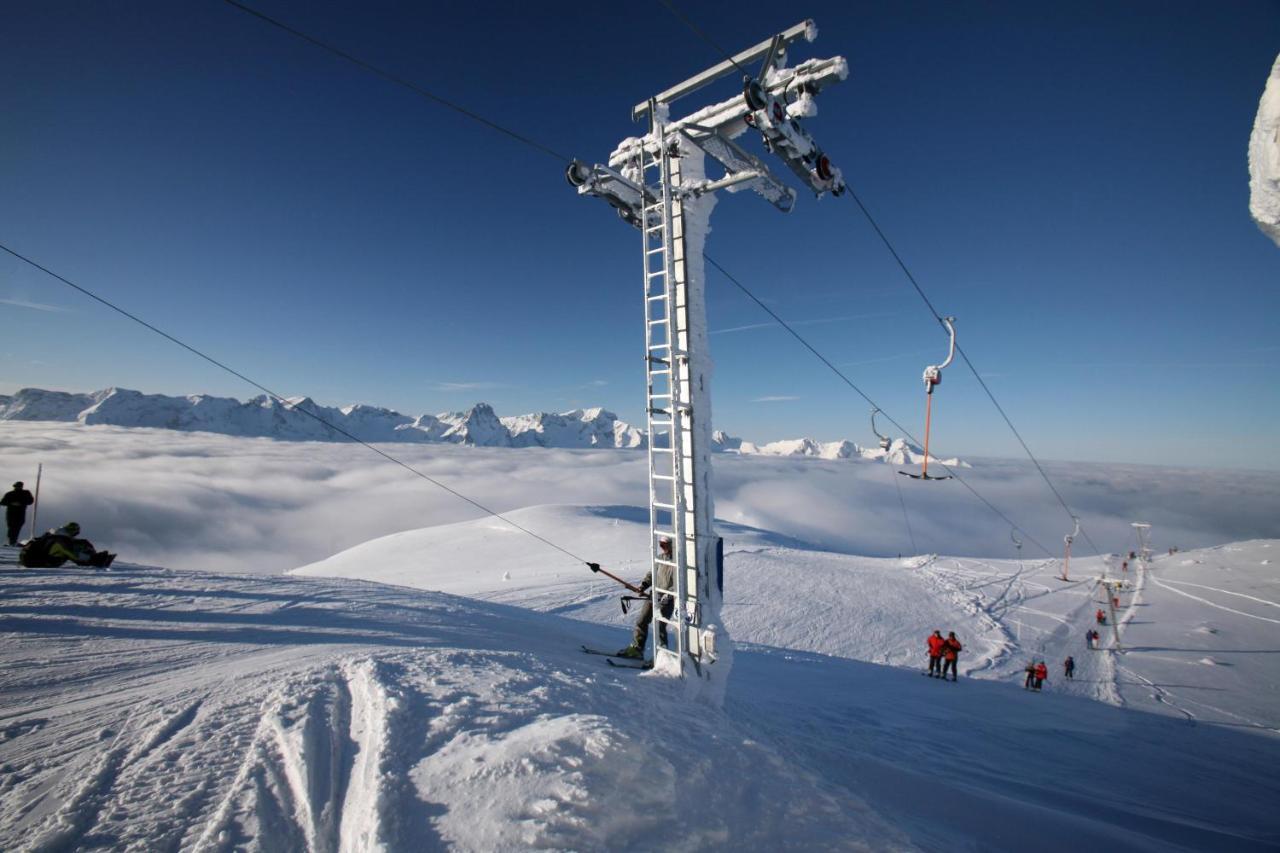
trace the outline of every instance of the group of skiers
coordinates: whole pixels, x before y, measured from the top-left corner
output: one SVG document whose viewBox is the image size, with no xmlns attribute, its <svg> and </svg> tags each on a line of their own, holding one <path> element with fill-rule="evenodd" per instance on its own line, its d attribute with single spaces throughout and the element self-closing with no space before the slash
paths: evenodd
<svg viewBox="0 0 1280 853">
<path fill-rule="evenodd" d="M 932 635 L 927 638 L 927 645 L 929 661 L 929 670 L 927 674 L 931 677 L 936 677 L 945 680 L 947 673 L 951 672 L 951 679 L 954 683 L 957 679 L 957 665 L 958 655 L 962 650 L 962 646 L 954 632 L 949 632 L 947 638 L 943 638 L 940 630 L 935 630 Z"/>
<path fill-rule="evenodd" d="M 80 537 L 81 528 L 77 522 L 71 522 L 32 538 L 22 545 L 19 554 L 19 564 L 29 568 L 57 568 L 69 561 L 79 566 L 106 568 L 111 565 L 116 555 L 105 551 L 98 551 L 89 540 Z M 6 509 L 7 541 L 10 547 L 18 546 L 19 535 L 26 522 L 26 508 L 34 503 L 33 495 L 24 488 L 24 482 L 18 481 L 13 484 L 13 488 L 0 499 L 0 504 Z"/>
<path fill-rule="evenodd" d="M 1036 691 L 1040 691 L 1048 677 L 1048 668 L 1045 660 L 1031 660 L 1025 668 L 1026 677 L 1024 683 L 1024 689 Z M 1073 656 L 1069 656 L 1063 661 L 1064 677 L 1069 680 L 1074 680 L 1075 663 Z"/>
</svg>

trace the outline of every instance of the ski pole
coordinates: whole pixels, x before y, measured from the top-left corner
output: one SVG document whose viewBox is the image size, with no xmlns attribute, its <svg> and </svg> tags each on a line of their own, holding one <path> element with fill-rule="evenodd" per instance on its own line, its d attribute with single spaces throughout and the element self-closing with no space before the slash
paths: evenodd
<svg viewBox="0 0 1280 853">
<path fill-rule="evenodd" d="M 649 596 L 622 595 L 620 598 L 620 603 L 623 614 L 625 615 L 629 613 L 629 601 L 645 601 L 649 600 Z"/>
<path fill-rule="evenodd" d="M 33 512 L 30 538 L 34 538 L 38 533 L 38 505 L 42 472 L 42 463 L 38 463 L 38 467 L 35 494 L 33 500 Z"/>
<path fill-rule="evenodd" d="M 606 570 L 602 569 L 598 563 L 587 562 L 586 564 L 593 572 L 602 574 L 612 579 L 626 587 L 628 589 L 642 596 L 645 594 L 644 590 L 631 584 Z"/>
</svg>

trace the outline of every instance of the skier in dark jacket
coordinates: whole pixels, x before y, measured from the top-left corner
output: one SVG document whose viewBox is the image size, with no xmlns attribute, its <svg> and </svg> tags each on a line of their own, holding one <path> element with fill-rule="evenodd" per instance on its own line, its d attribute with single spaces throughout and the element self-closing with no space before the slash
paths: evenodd
<svg viewBox="0 0 1280 853">
<path fill-rule="evenodd" d="M 651 622 L 653 618 L 653 600 L 650 591 L 656 574 L 656 589 L 673 591 L 675 587 L 675 568 L 673 561 L 671 540 L 664 536 L 659 542 L 659 553 L 655 563 L 655 569 L 646 574 L 640 584 L 640 589 L 646 594 L 634 628 L 632 644 L 616 653 L 619 657 L 643 659 Z M 674 596 L 670 594 L 659 594 L 659 608 L 663 618 L 670 619 L 674 608 Z M 658 639 L 665 648 L 668 638 L 667 627 L 664 622 L 660 622 L 658 628 Z"/>
<path fill-rule="evenodd" d="M 1030 690 L 1034 684 L 1035 672 L 1035 662 L 1033 660 L 1028 662 L 1028 663 L 1024 670 L 1026 675 L 1024 683 L 1024 689 Z"/>
<path fill-rule="evenodd" d="M 0 505 L 5 506 L 6 514 L 8 544 L 15 547 L 18 542 L 18 536 L 25 523 L 26 508 L 34 503 L 34 499 L 30 491 L 25 489 L 23 482 L 19 481 L 13 484 L 13 489 L 0 498 Z"/>
<path fill-rule="evenodd" d="M 1075 663 L 1072 656 L 1068 656 L 1064 662 L 1064 678 L 1073 680 L 1074 675 Z"/>
<path fill-rule="evenodd" d="M 940 630 L 935 630 L 931 636 L 927 639 L 927 643 L 929 662 L 929 670 L 928 674 L 932 677 L 941 677 L 942 669 L 942 659 L 946 642 L 942 636 Z"/>
<path fill-rule="evenodd" d="M 20 565 L 31 568 L 54 568 L 62 566 L 69 560 L 77 565 L 106 568 L 110 566 L 116 555 L 103 551 L 96 551 L 92 543 L 79 537 L 80 527 L 76 522 L 71 522 L 32 539 L 23 546 L 19 556 Z"/>
<path fill-rule="evenodd" d="M 951 681 L 957 681 L 957 661 L 959 652 L 962 651 L 962 646 L 954 632 L 949 632 L 948 636 L 945 642 L 943 651 L 944 663 L 941 677 L 945 680 L 948 669 L 952 676 Z"/>
</svg>

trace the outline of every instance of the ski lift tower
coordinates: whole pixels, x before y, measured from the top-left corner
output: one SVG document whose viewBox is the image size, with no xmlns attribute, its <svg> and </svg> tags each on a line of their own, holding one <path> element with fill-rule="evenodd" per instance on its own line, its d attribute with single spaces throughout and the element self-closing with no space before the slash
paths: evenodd
<svg viewBox="0 0 1280 853">
<path fill-rule="evenodd" d="M 1135 529 L 1139 544 L 1139 555 L 1142 561 L 1144 569 L 1149 567 L 1151 554 L 1150 541 L 1150 536 L 1151 524 L 1138 522 L 1135 522 L 1130 525 Z"/>
<path fill-rule="evenodd" d="M 711 423 L 710 380 L 712 370 L 706 330 L 703 251 L 717 190 L 752 190 L 784 213 L 792 210 L 798 194 L 755 156 L 733 141 L 751 130 L 815 196 L 844 192 L 843 178 L 800 122 L 816 114 L 815 95 L 848 75 L 845 58 L 811 59 L 787 69 L 786 49 L 799 40 L 813 41 L 818 31 L 808 19 L 634 106 L 632 120 L 648 119 L 648 133 L 623 140 L 605 164 L 570 163 L 566 177 L 580 194 L 602 198 L 641 233 L 645 323 L 651 562 L 674 568 L 675 589 L 652 588 L 654 619 L 672 634 L 673 648 L 664 648 L 653 631 L 654 671 L 682 677 L 690 672 L 721 696 L 733 655 L 723 631 L 717 650 L 716 635 L 723 592 L 722 548 L 712 526 L 713 504 L 710 482 Z M 736 72 L 745 75 L 737 95 L 703 107 L 677 120 L 671 119 L 670 104 Z M 677 604 L 669 619 L 660 613 L 658 599 L 669 594 Z M 658 549 L 662 537 L 673 541 L 672 558 L 666 562 Z M 743 69 L 760 62 L 758 70 L 748 75 Z M 717 175 L 706 173 L 709 158 Z"/>
</svg>

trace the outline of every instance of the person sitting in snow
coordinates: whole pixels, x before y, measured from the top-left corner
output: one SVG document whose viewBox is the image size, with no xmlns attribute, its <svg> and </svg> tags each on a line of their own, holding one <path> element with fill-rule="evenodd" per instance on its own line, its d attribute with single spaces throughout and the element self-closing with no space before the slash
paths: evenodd
<svg viewBox="0 0 1280 853">
<path fill-rule="evenodd" d="M 1097 624 L 1104 625 L 1106 624 L 1106 615 L 1103 610 L 1100 608 L 1097 610 L 1095 615 Z"/>
<path fill-rule="evenodd" d="M 105 568 L 110 566 L 116 555 L 103 551 L 96 551 L 92 543 L 79 537 L 81 527 L 75 522 L 70 522 L 61 528 L 53 529 L 27 542 L 20 551 L 19 562 L 27 568 L 51 568 L 60 567 L 69 560 L 77 565 Z"/>
<path fill-rule="evenodd" d="M 927 640 L 927 644 L 929 663 L 929 669 L 928 674 L 932 677 L 941 677 L 942 671 L 942 659 L 946 642 L 942 636 L 940 630 L 935 630 Z"/>
<path fill-rule="evenodd" d="M 1072 656 L 1068 656 L 1064 662 L 1064 678 L 1073 680 L 1073 676 L 1075 667 L 1075 663 Z"/>
<path fill-rule="evenodd" d="M 1046 663 L 1043 660 L 1038 662 L 1035 668 L 1035 676 L 1034 689 L 1038 691 L 1042 688 L 1044 681 L 1047 680 L 1048 672 Z"/>
<path fill-rule="evenodd" d="M 651 622 L 653 618 L 653 601 L 649 591 L 654 584 L 655 573 L 658 590 L 675 590 L 675 575 L 672 552 L 672 541 L 667 537 L 662 537 L 659 542 L 659 554 L 655 564 L 655 569 L 646 574 L 640 584 L 640 589 L 645 596 L 635 626 L 631 645 L 619 651 L 616 656 L 643 660 Z M 662 593 L 659 597 L 659 608 L 663 618 L 670 619 L 674 608 L 674 595 Z M 667 626 L 665 622 L 660 622 L 658 628 L 658 638 L 663 647 L 667 646 Z"/>
<path fill-rule="evenodd" d="M 944 663 L 941 678 L 945 681 L 948 670 L 951 672 L 953 682 L 957 680 L 957 661 L 959 652 L 962 651 L 962 647 L 954 632 L 949 632 L 948 636 L 944 643 L 943 653 Z"/>
</svg>

